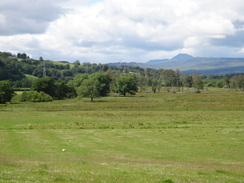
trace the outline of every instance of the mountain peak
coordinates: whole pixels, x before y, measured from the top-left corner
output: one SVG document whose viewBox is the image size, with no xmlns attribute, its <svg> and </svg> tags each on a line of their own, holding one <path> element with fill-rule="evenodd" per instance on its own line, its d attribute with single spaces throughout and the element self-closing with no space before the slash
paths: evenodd
<svg viewBox="0 0 244 183">
<path fill-rule="evenodd" d="M 194 57 L 192 56 L 187 54 L 183 54 L 181 53 L 177 55 L 170 60 L 176 60 L 189 59 Z"/>
</svg>

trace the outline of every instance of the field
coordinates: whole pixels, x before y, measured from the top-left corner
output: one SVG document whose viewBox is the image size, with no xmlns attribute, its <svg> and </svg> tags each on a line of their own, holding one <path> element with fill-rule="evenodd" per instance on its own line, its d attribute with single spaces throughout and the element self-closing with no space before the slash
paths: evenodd
<svg viewBox="0 0 244 183">
<path fill-rule="evenodd" d="M 92 103 L 87 99 L 80 100 L 75 99 L 55 101 L 47 103 L 18 103 L 18 94 L 14 100 L 14 104 L 0 105 L 0 182 L 82 182 L 86 183 L 93 182 L 140 182 L 173 183 L 196 182 L 233 183 L 244 182 L 244 93 L 233 91 L 221 91 L 208 91 L 200 94 L 190 93 L 166 93 L 146 94 L 140 93 L 134 96 L 123 97 L 119 96 L 113 96 L 97 99 Z"/>
</svg>

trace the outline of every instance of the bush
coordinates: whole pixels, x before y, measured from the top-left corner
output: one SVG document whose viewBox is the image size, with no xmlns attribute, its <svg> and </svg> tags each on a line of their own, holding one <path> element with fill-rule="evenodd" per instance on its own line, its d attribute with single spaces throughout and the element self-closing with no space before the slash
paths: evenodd
<svg viewBox="0 0 244 183">
<path fill-rule="evenodd" d="M 217 85 L 218 88 L 223 88 L 224 84 L 223 81 L 218 81 L 216 85 Z"/>
<path fill-rule="evenodd" d="M 13 96 L 15 95 L 14 90 L 12 87 L 10 82 L 8 81 L 0 81 L 0 103 L 5 104 L 6 102 L 10 102 Z"/>
<path fill-rule="evenodd" d="M 216 84 L 214 82 L 210 82 L 205 85 L 208 87 L 216 87 Z"/>
<path fill-rule="evenodd" d="M 23 91 L 20 101 L 23 102 L 27 101 L 34 102 L 46 102 L 51 101 L 54 99 L 51 96 L 41 91 L 42 92 L 32 91 L 25 91 L 24 93 Z"/>
</svg>

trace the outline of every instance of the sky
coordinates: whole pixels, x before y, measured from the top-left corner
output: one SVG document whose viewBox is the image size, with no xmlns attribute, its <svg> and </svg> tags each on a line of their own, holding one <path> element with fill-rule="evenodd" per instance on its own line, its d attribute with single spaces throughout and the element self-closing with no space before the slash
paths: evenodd
<svg viewBox="0 0 244 183">
<path fill-rule="evenodd" d="M 81 62 L 99 63 L 120 62 L 146 62 L 152 59 L 160 59 L 171 58 L 180 53 L 185 53 L 193 56 L 206 57 L 244 57 L 244 0 L 126 0 L 8 0 L 6 1 L 0 1 L 0 51 L 7 51 L 15 54 L 24 52 L 33 58 L 38 59 L 41 57 L 46 60 L 66 61 L 73 62 L 77 60 Z"/>
</svg>

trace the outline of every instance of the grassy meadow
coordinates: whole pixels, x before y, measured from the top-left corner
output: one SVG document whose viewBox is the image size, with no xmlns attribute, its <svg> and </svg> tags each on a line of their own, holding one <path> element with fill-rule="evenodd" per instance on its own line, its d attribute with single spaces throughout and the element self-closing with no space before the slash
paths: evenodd
<svg viewBox="0 0 244 183">
<path fill-rule="evenodd" d="M 85 183 L 94 182 L 132 182 L 179 183 L 190 182 L 239 183 L 244 182 L 244 93 L 224 90 L 214 91 L 210 90 L 199 94 L 193 93 L 140 93 L 134 96 L 123 97 L 119 96 L 113 96 L 97 99 L 93 103 L 86 99 L 73 99 L 56 101 L 45 103 L 18 103 L 19 95 L 15 96 L 12 104 L 0 105 L 0 182 L 81 182 Z"/>
</svg>

